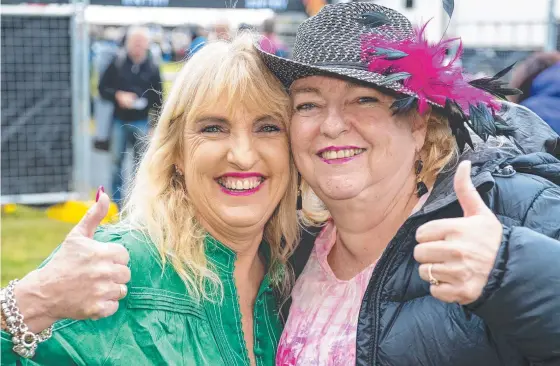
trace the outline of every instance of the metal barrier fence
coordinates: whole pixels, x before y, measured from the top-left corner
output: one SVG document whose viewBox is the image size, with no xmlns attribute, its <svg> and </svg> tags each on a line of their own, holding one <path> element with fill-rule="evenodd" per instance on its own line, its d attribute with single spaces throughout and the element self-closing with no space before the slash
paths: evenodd
<svg viewBox="0 0 560 366">
<path fill-rule="evenodd" d="M 82 197 L 86 194 L 88 138 L 86 131 L 88 120 L 87 104 L 88 100 L 87 81 L 87 31 L 84 27 L 82 7 L 76 5 L 47 10 L 41 7 L 25 6 L 2 6 L 1 19 L 1 203 L 48 204 Z"/>
</svg>

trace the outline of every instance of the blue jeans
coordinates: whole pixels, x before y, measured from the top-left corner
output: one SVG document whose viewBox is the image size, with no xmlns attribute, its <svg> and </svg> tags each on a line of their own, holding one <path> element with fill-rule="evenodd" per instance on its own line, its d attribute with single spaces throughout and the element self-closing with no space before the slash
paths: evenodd
<svg viewBox="0 0 560 366">
<path fill-rule="evenodd" d="M 111 153 L 113 166 L 112 173 L 112 184 L 111 191 L 113 200 L 121 209 L 122 193 L 124 180 L 123 177 L 123 163 L 128 146 L 133 149 L 134 170 L 140 161 L 144 145 L 144 139 L 147 135 L 149 127 L 147 120 L 129 121 L 122 121 L 114 118 L 112 127 L 111 146 Z"/>
</svg>

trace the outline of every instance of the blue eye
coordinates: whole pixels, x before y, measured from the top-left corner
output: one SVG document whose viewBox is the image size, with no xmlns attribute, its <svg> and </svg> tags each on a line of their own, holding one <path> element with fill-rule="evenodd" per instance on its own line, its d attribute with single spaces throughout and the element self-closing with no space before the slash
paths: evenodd
<svg viewBox="0 0 560 366">
<path fill-rule="evenodd" d="M 317 106 L 313 103 L 302 103 L 304 104 L 297 105 L 295 108 L 296 111 L 308 111 L 316 107 Z"/>
<path fill-rule="evenodd" d="M 223 131 L 221 127 L 222 126 L 214 125 L 209 125 L 211 126 L 206 126 L 200 131 L 203 133 L 218 133 Z"/>
<path fill-rule="evenodd" d="M 281 131 L 281 130 L 278 126 L 270 124 L 269 124 L 262 126 L 260 129 L 260 131 L 268 133 L 277 132 Z"/>
</svg>

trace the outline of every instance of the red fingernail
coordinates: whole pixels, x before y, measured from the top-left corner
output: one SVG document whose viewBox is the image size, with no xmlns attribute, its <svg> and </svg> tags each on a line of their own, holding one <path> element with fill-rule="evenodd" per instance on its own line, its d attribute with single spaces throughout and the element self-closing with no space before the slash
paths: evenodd
<svg viewBox="0 0 560 366">
<path fill-rule="evenodd" d="M 102 186 L 100 186 L 97 191 L 96 198 L 96 202 L 98 202 L 100 195 L 103 191 L 104 194 L 105 190 L 104 192 L 104 187 Z"/>
</svg>

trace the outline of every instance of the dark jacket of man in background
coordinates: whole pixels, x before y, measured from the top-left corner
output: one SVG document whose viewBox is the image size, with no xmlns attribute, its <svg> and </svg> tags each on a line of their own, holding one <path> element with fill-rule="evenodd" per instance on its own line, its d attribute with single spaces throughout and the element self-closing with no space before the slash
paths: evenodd
<svg viewBox="0 0 560 366">
<path fill-rule="evenodd" d="M 125 171 L 122 166 L 128 148 L 133 148 L 133 166 L 137 166 L 141 158 L 149 132 L 149 113 L 152 108 L 159 108 L 161 104 L 162 85 L 159 68 L 152 60 L 149 52 L 150 40 L 149 29 L 140 27 L 129 29 L 124 49 L 118 53 L 100 79 L 99 91 L 102 98 L 112 101 L 115 105 L 111 132 L 110 151 L 113 163 L 112 172 L 111 194 L 114 201 L 121 207 L 124 184 Z"/>
<path fill-rule="evenodd" d="M 135 64 L 127 53 L 123 51 L 118 53 L 104 73 L 100 80 L 99 87 L 99 91 L 102 98 L 109 100 L 115 103 L 114 117 L 124 122 L 129 121 L 148 120 L 149 109 L 161 107 L 162 83 L 159 68 L 153 62 L 149 56 L 140 64 Z M 116 94 L 120 91 L 135 93 L 137 100 L 145 99 L 148 103 L 141 102 L 137 108 L 127 108 L 122 106 L 116 98 Z"/>
</svg>

